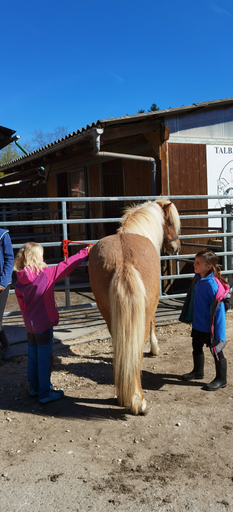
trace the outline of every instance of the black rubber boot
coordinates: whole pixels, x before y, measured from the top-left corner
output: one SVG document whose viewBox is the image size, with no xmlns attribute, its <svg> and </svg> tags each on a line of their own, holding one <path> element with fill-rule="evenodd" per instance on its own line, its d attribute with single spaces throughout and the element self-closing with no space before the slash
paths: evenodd
<svg viewBox="0 0 233 512">
<path fill-rule="evenodd" d="M 225 358 L 222 359 L 218 361 L 215 358 L 216 375 L 215 379 L 210 383 L 206 385 L 206 389 L 210 391 L 215 391 L 221 388 L 226 387 L 227 383 L 226 372 L 227 374 L 227 362 Z"/>
<path fill-rule="evenodd" d="M 0 339 L 1 351 L 2 359 L 7 360 L 11 359 L 12 355 L 11 349 L 10 349 L 8 340 L 6 335 L 3 329 L 0 332 Z"/>
<path fill-rule="evenodd" d="M 193 354 L 194 367 L 192 371 L 192 372 L 182 375 L 182 379 L 186 381 L 192 380 L 195 379 L 203 379 L 204 377 L 204 353 L 203 353 L 199 355 L 198 356 Z"/>
</svg>

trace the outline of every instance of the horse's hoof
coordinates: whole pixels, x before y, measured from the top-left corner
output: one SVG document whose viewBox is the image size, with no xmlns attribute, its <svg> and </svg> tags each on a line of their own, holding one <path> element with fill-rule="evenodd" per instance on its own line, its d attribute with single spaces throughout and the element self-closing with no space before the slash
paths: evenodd
<svg viewBox="0 0 233 512">
<path fill-rule="evenodd" d="M 147 412 L 147 403 L 145 399 L 143 399 L 141 407 L 141 412 L 139 413 L 145 415 Z"/>
<path fill-rule="evenodd" d="M 156 354 L 151 351 L 149 353 L 150 358 L 151 357 L 155 357 L 159 354 Z"/>
<path fill-rule="evenodd" d="M 151 348 L 150 355 L 151 356 L 158 356 L 160 351 L 159 347 L 155 348 L 157 349 L 153 348 L 153 351 Z"/>
<path fill-rule="evenodd" d="M 131 412 L 135 415 L 145 415 L 147 412 L 147 404 L 146 400 L 142 399 L 144 400 L 135 400 L 133 404 L 132 402 L 131 408 Z"/>
</svg>

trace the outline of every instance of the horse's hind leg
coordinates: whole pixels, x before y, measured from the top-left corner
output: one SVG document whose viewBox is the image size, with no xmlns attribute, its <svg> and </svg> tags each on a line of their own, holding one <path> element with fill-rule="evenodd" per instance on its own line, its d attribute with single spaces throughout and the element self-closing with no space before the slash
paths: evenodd
<svg viewBox="0 0 233 512">
<path fill-rule="evenodd" d="M 151 355 L 156 356 L 159 354 L 159 350 L 158 341 L 155 334 L 155 320 L 153 319 L 150 324 L 150 330 L 149 339 L 151 347 Z"/>
<path fill-rule="evenodd" d="M 131 403 L 131 410 L 134 415 L 143 414 L 145 414 L 147 405 L 146 401 L 143 397 L 143 392 L 142 392 L 140 375 L 136 376 L 135 383 L 135 388 Z"/>
</svg>

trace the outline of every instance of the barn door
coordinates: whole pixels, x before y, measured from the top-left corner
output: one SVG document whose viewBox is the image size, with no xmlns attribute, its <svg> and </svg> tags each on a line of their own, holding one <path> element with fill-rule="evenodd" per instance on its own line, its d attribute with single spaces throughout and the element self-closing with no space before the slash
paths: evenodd
<svg viewBox="0 0 233 512">
<path fill-rule="evenodd" d="M 166 193 L 167 182 L 165 180 L 169 179 L 170 195 L 177 195 L 198 196 L 207 194 L 206 146 L 203 144 L 168 143 L 168 172 L 163 177 L 163 184 L 165 185 L 162 192 Z M 203 244 L 208 244 L 208 239 L 198 239 L 198 235 L 208 230 L 208 219 L 194 219 L 182 220 L 182 235 L 197 234 L 197 239 L 185 240 L 182 241 L 182 254 L 196 253 L 200 250 L 204 248 Z M 184 199 L 174 201 L 176 206 L 181 214 L 187 214 L 194 215 L 198 212 L 207 213 L 208 209 L 208 204 L 207 199 Z M 172 286 L 169 280 L 166 289 L 166 283 L 164 280 L 164 291 L 167 293 L 186 292 L 190 284 L 190 279 L 175 280 Z M 193 271 L 193 264 L 186 262 L 180 262 L 179 269 L 181 274 L 191 274 Z M 164 262 L 163 274 L 172 274 L 176 273 L 175 262 L 171 262 Z"/>
</svg>

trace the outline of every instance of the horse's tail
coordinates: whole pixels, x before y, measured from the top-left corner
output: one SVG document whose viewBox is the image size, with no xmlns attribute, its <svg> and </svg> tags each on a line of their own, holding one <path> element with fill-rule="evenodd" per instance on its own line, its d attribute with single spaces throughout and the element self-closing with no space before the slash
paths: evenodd
<svg viewBox="0 0 233 512">
<path fill-rule="evenodd" d="M 118 401 L 121 406 L 129 406 L 134 414 L 140 413 L 145 408 L 141 389 L 140 378 L 141 363 L 143 354 L 143 347 L 145 335 L 145 307 L 146 293 L 144 285 L 139 272 L 135 269 L 131 263 L 127 263 L 124 267 L 117 268 L 112 279 L 109 292 L 111 321 L 111 333 L 113 341 L 114 359 L 114 379 L 117 392 Z"/>
</svg>

